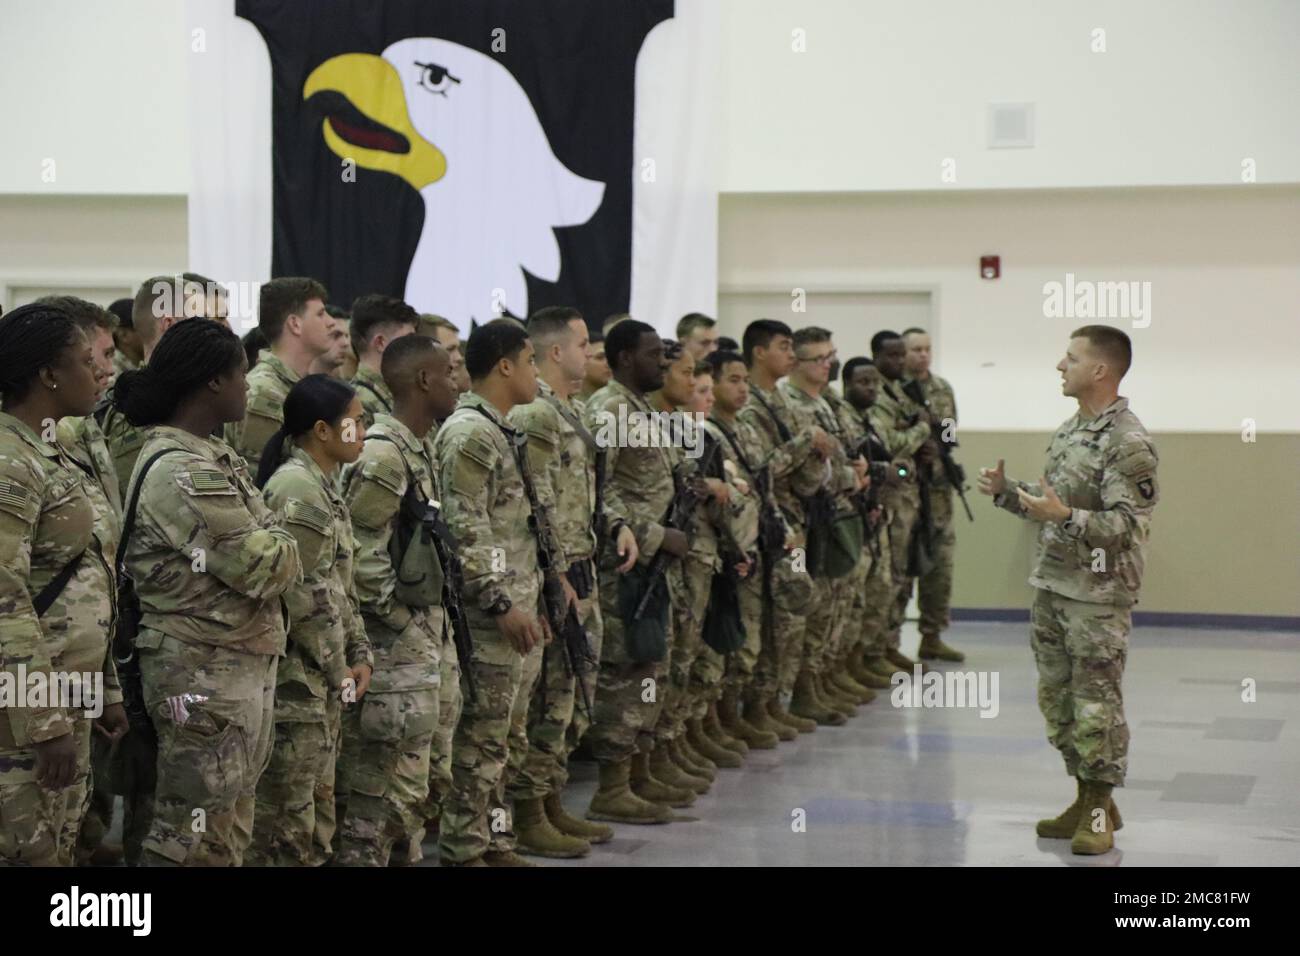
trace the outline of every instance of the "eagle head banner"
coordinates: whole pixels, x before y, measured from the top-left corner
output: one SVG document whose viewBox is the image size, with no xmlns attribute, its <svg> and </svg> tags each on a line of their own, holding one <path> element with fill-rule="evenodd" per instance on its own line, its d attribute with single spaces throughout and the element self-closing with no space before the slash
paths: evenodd
<svg viewBox="0 0 1300 956">
<path fill-rule="evenodd" d="M 710 107 L 692 102 L 710 71 L 711 43 L 692 29 L 712 16 L 695 0 L 308 0 L 191 0 L 190 24 L 217 24 L 219 47 L 195 55 L 192 89 L 196 130 L 226 130 L 243 125 L 254 149 L 267 137 L 261 156 L 207 134 L 196 149 L 191 204 L 191 266 L 225 281 L 258 283 L 274 275 L 310 275 L 325 282 L 332 301 L 346 307 L 358 295 L 379 292 L 402 297 L 418 310 L 451 318 L 462 330 L 504 314 L 524 317 L 544 305 L 575 305 L 595 327 L 610 313 L 650 309 L 646 321 L 668 330 L 681 313 L 716 309 L 716 199 Z M 252 191 L 270 208 L 224 230 L 220 226 Z M 233 79 L 238 57 L 264 60 L 261 77 Z"/>
</svg>

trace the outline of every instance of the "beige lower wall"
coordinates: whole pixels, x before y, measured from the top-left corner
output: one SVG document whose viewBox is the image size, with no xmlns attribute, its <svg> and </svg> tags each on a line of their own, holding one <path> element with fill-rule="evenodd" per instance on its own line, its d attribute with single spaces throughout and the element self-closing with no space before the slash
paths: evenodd
<svg viewBox="0 0 1300 956">
<path fill-rule="evenodd" d="M 1300 459 L 1300 435 L 1261 435 L 1256 443 L 1243 443 L 1239 435 L 1154 434 L 1159 457 L 1160 500 L 1155 512 L 1140 610 L 1179 613 L 1300 616 L 1300 510 L 1297 506 L 1295 469 Z M 972 525 L 958 507 L 953 606 L 963 608 L 1027 608 L 1032 592 L 1026 583 L 1032 555 L 1033 526 L 993 507 L 991 501 L 973 490 L 979 467 L 1004 458 L 1008 475 L 1029 480 L 1040 476 L 1050 434 L 962 431 L 957 458 L 964 464 L 972 489 L 966 494 L 976 518 Z"/>
</svg>

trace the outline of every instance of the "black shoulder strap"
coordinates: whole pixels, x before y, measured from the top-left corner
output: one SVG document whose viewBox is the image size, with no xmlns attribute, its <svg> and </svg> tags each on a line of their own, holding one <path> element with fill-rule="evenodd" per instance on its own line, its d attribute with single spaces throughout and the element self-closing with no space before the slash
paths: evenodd
<svg viewBox="0 0 1300 956">
<path fill-rule="evenodd" d="M 736 456 L 742 466 L 751 477 L 757 475 L 742 450 L 735 435 L 725 426 L 717 420 L 712 418 L 708 420 L 717 427 L 726 439 Z"/>
<path fill-rule="evenodd" d="M 58 574 L 45 586 L 33 600 L 33 605 L 37 618 L 42 617 L 51 606 L 76 572 L 87 551 L 83 550 L 65 564 Z"/>
<path fill-rule="evenodd" d="M 792 440 L 793 437 L 788 427 L 780 420 L 771 404 L 759 394 L 758 390 L 752 390 L 750 394 L 754 398 L 764 407 L 776 426 L 782 443 L 786 443 Z"/>
<path fill-rule="evenodd" d="M 351 384 L 357 388 L 364 388 L 372 394 L 377 399 L 387 412 L 392 413 L 392 407 L 372 385 L 363 381 L 352 380 Z"/>
<path fill-rule="evenodd" d="M 542 396 L 574 429 L 589 450 L 596 452 L 600 450 L 593 435 L 569 408 L 568 408 L 553 394 Z"/>
<path fill-rule="evenodd" d="M 134 526 L 140 493 L 147 473 L 156 461 L 166 454 L 174 452 L 186 452 L 187 449 L 173 447 L 161 449 L 150 456 L 141 467 L 139 475 L 130 494 L 127 508 L 124 516 L 121 536 L 118 547 L 115 562 L 115 567 L 120 575 L 124 563 L 129 539 Z"/>
</svg>

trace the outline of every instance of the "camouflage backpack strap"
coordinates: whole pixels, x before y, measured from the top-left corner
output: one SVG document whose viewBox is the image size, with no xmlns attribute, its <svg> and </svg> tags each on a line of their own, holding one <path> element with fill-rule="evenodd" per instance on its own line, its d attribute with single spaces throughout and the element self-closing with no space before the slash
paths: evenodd
<svg viewBox="0 0 1300 956">
<path fill-rule="evenodd" d="M 542 396 L 553 406 L 557 413 L 569 423 L 583 442 L 595 456 L 595 498 L 593 514 L 592 529 L 597 538 L 598 546 L 603 542 L 607 528 L 607 523 L 604 506 L 604 487 L 607 464 L 606 448 L 600 446 L 591 433 L 573 412 L 552 394 Z"/>
<path fill-rule="evenodd" d="M 135 522 L 139 498 L 147 474 L 156 461 L 165 455 L 174 452 L 188 453 L 187 449 L 176 447 L 159 450 L 149 457 L 140 468 L 139 475 L 129 496 L 128 505 L 124 513 L 121 533 L 115 561 L 115 570 L 120 574 L 125 561 L 128 542 Z"/>
<path fill-rule="evenodd" d="M 62 592 L 76 572 L 86 554 L 86 548 L 66 563 L 57 575 L 37 594 L 32 603 L 37 617 L 42 617 Z"/>
<path fill-rule="evenodd" d="M 751 396 L 756 399 L 765 409 L 775 424 L 782 442 L 787 443 L 792 440 L 792 434 L 787 426 L 781 421 L 772 405 L 756 391 L 751 391 Z"/>
<path fill-rule="evenodd" d="M 387 412 L 392 413 L 392 407 L 390 403 L 384 399 L 380 393 L 368 382 L 352 380 L 351 384 L 356 388 L 363 388 L 370 392 L 379 402 Z"/>
</svg>

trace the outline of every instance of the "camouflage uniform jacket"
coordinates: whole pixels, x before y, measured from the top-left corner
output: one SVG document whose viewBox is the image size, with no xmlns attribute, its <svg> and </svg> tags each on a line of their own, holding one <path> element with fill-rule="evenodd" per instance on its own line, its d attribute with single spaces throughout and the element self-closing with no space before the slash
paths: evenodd
<svg viewBox="0 0 1300 956">
<path fill-rule="evenodd" d="M 249 476 L 246 463 L 229 445 L 217 438 L 201 438 L 176 427 L 161 425 L 150 428 L 136 469 L 158 450 L 181 449 L 158 458 L 145 477 L 124 564 L 133 581 L 142 611 L 141 626 L 184 642 L 208 644 L 252 654 L 284 654 L 286 636 L 280 597 L 290 587 L 303 581 L 296 539 L 278 523 Z"/>
<path fill-rule="evenodd" d="M 108 648 L 115 610 L 113 565 L 116 540 L 101 523 L 91 497 L 93 482 L 54 444 L 47 444 L 22 421 L 0 411 L 0 671 L 21 705 L 0 707 L 0 748 L 24 747 L 68 734 L 73 728 L 73 713 L 47 699 L 44 706 L 26 706 L 28 684 L 17 679 L 20 664 L 29 675 L 41 672 L 51 681 L 56 673 L 104 673 L 107 704 L 122 701 Z M 36 596 L 79 554 L 76 571 L 43 616 L 38 618 L 33 607 Z"/>
<path fill-rule="evenodd" d="M 801 411 L 834 439 L 834 447 L 829 461 L 830 465 L 828 488 L 836 497 L 843 508 L 846 496 L 857 489 L 857 476 L 847 456 L 852 444 L 827 396 L 833 393 L 827 388 L 819 396 L 813 396 L 794 385 L 789 379 L 781 386 L 792 407 Z"/>
<path fill-rule="evenodd" d="M 302 683 L 317 700 L 337 691 L 352 665 L 364 662 L 373 666 L 373 657 L 359 613 L 353 575 L 354 541 L 351 516 L 333 481 L 307 453 L 295 446 L 287 460 L 276 470 L 263 489 L 266 504 L 296 540 L 303 573 L 302 583 L 293 585 L 283 594 L 289 617 L 287 658 L 280 663 L 277 679 L 278 684 Z"/>
<path fill-rule="evenodd" d="M 256 475 L 262 452 L 267 442 L 284 422 L 284 404 L 290 390 L 301 377 L 291 369 L 268 348 L 259 352 L 257 364 L 247 374 L 247 401 L 245 419 L 227 424 L 224 437 L 227 444 L 246 460 L 250 473 Z"/>
<path fill-rule="evenodd" d="M 901 391 L 902 382 L 890 381 L 883 378 L 876 402 L 868 409 L 868 418 L 884 442 L 889 453 L 895 461 L 904 461 L 911 472 L 915 471 L 914 455 L 931 435 L 930 425 L 922 419 L 911 425 L 907 424 L 912 415 L 922 410 Z"/>
<path fill-rule="evenodd" d="M 67 454 L 91 473 L 96 484 L 101 490 L 114 518 L 114 539 L 121 520 L 122 506 L 119 480 L 114 461 L 109 451 L 105 436 L 94 415 L 82 417 L 66 417 L 58 423 L 56 434 L 59 442 Z"/>
<path fill-rule="evenodd" d="M 356 389 L 362 405 L 364 422 L 368 429 L 373 424 L 380 413 L 392 413 L 394 400 L 392 394 L 380 373 L 359 364 L 350 384 Z"/>
<path fill-rule="evenodd" d="M 750 399 L 737 416 L 741 424 L 748 427 L 761 442 L 762 452 L 757 467 L 767 467 L 775 497 L 790 527 L 802 531 L 807 522 L 802 499 L 815 494 L 827 480 L 827 464 L 814 453 L 810 428 L 815 423 L 792 407 L 779 385 L 770 392 L 751 382 Z M 783 439 L 772 413 L 790 433 L 789 441 Z"/>
<path fill-rule="evenodd" d="M 503 597 L 529 615 L 537 613 L 541 583 L 535 539 L 529 525 L 531 509 L 512 443 L 522 439 L 494 406 L 475 392 L 462 394 L 455 412 L 440 426 L 434 445 L 446 523 L 456 539 L 464 573 L 464 602 L 484 612 Z"/>
<path fill-rule="evenodd" d="M 946 380 L 932 373 L 926 380 L 917 380 L 928 402 L 933 422 L 942 429 L 948 428 L 947 423 L 951 423 L 952 437 L 955 438 L 957 418 L 955 395 L 951 386 Z M 951 484 L 937 455 L 931 467 L 930 481 L 932 490 L 951 490 Z"/>
<path fill-rule="evenodd" d="M 1049 446 L 1045 477 L 1065 505 L 1073 509 L 1064 523 L 1043 522 L 1039 529 L 1034 568 L 1029 581 L 1032 586 L 1083 602 L 1131 606 L 1138 602 L 1152 513 L 1158 499 L 1157 454 L 1149 434 L 1121 396 L 1093 419 L 1078 413 L 1058 428 Z M 1036 496 L 1042 495 L 1040 484 L 1007 479 L 1008 490 L 995 498 L 996 505 L 1024 517 L 1015 488 L 1021 488 Z"/>
</svg>

